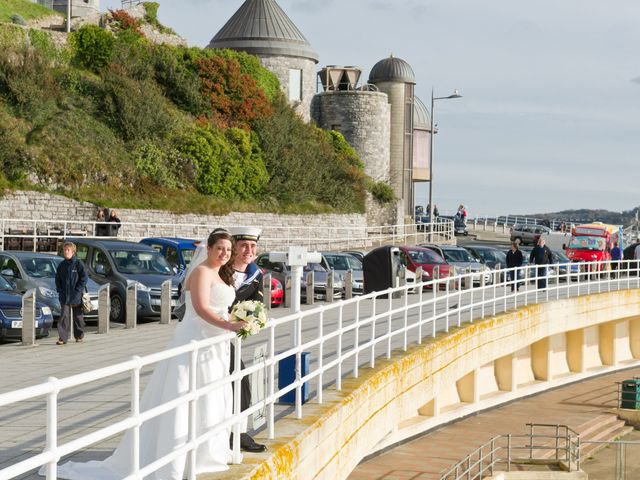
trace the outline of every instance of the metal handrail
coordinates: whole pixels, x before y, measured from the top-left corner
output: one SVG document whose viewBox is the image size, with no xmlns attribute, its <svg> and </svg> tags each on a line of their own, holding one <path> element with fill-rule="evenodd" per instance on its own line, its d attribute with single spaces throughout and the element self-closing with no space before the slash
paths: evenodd
<svg viewBox="0 0 640 480">
<path fill-rule="evenodd" d="M 430 224 L 407 224 L 358 227 L 336 227 L 321 229 L 313 226 L 293 227 L 284 227 L 264 226 L 260 242 L 262 249 L 286 248 L 293 245 L 316 249 L 329 249 L 369 248 L 386 243 L 427 242 L 452 243 L 454 239 L 453 221 L 448 220 Z M 100 239 L 115 238 L 95 235 L 97 225 L 114 225 L 108 222 L 55 220 L 43 220 L 9 219 L 0 219 L 0 249 L 6 249 L 7 242 L 13 239 L 18 239 L 22 247 L 28 239 L 28 248 L 17 248 L 21 250 L 30 250 L 35 251 L 47 241 L 79 236 Z M 213 226 L 206 224 L 194 224 L 121 222 L 117 238 L 121 240 L 138 241 L 146 237 L 182 237 L 200 240 L 207 237 Z M 230 228 L 235 225 L 225 225 Z"/>
<path fill-rule="evenodd" d="M 558 268 L 544 277 L 548 282 L 544 288 L 534 289 L 528 279 L 535 278 L 540 266 L 535 265 L 494 272 L 492 283 L 483 274 L 476 283 L 476 273 L 465 273 L 397 287 L 318 307 L 271 320 L 261 334 L 268 346 L 268 353 L 262 364 L 253 364 L 207 386 L 190 391 L 183 396 L 144 412 L 138 412 L 140 373 L 141 367 L 188 352 L 192 359 L 190 368 L 196 368 L 195 359 L 199 350 L 223 341 L 235 341 L 236 365 L 240 364 L 242 342 L 231 333 L 185 345 L 143 357 L 134 357 L 129 361 L 63 379 L 51 378 L 44 383 L 0 395 L 0 408 L 43 396 L 47 397 L 46 423 L 47 441 L 44 451 L 0 471 L 0 479 L 12 479 L 41 466 L 46 466 L 48 479 L 55 478 L 56 460 L 111 436 L 140 427 L 141 423 L 182 404 L 195 402 L 198 398 L 221 385 L 234 384 L 234 405 L 239 401 L 240 378 L 266 368 L 268 385 L 266 398 L 244 411 L 239 412 L 199 437 L 191 432 L 193 439 L 179 452 L 194 454 L 196 446 L 205 441 L 221 428 L 232 426 L 236 432 L 242 422 L 256 411 L 266 408 L 268 438 L 272 439 L 276 436 L 275 404 L 286 393 L 295 391 L 295 416 L 302 419 L 302 389 L 305 382 L 317 381 L 317 401 L 322 404 L 322 391 L 330 385 L 340 391 L 346 368 L 357 378 L 360 364 L 365 363 L 373 369 L 380 355 L 390 359 L 393 349 L 392 338 L 403 339 L 402 348 L 423 343 L 423 332 L 433 337 L 465 322 L 472 322 L 528 303 L 580 296 L 598 292 L 640 288 L 640 270 L 636 262 L 622 261 L 616 276 L 603 269 L 600 262 L 585 263 L 587 274 L 572 282 L 571 268 L 563 275 Z M 66 443 L 59 444 L 57 415 L 59 395 L 67 389 L 127 372 L 131 373 L 131 413 L 127 418 Z M 275 370 L 281 359 L 295 357 L 295 380 L 286 387 L 277 388 Z M 284 328 L 294 334 L 289 337 L 297 340 L 291 347 L 276 354 L 274 341 Z M 305 351 L 321 353 L 312 370 L 303 376 L 301 367 L 302 355 Z M 317 319 L 317 331 L 312 338 L 303 339 L 302 324 L 309 325 Z M 331 312 L 338 316 L 338 323 L 331 329 L 322 321 Z M 140 479 L 152 472 L 149 468 L 134 470 L 129 478 Z M 156 469 L 171 460 L 175 452 L 153 463 Z M 355 310 L 355 318 L 343 319 L 345 309 Z M 408 293 L 415 288 L 418 292 L 413 302 L 408 302 Z M 510 288 L 523 280 L 525 287 L 510 293 Z M 356 342 L 341 342 L 345 335 L 355 335 Z M 234 459 L 240 458 L 239 443 L 234 445 Z M 333 368 L 336 373 L 333 382 L 326 379 Z M 403 296 L 403 300 L 394 304 L 393 299 L 396 294 Z M 564 446 L 571 456 L 573 443 Z M 496 458 L 497 449 L 491 448 L 491 457 Z M 434 292 L 431 296 L 424 294 L 426 288 Z"/>
<path fill-rule="evenodd" d="M 545 451 L 551 453 L 554 457 L 547 462 L 565 462 L 567 470 L 572 471 L 574 464 L 579 470 L 580 460 L 580 435 L 565 425 L 545 424 L 527 424 L 530 429 L 529 434 L 515 435 L 511 434 L 495 436 L 483 444 L 440 475 L 440 480 L 480 480 L 487 475 L 493 475 L 499 465 L 503 465 L 507 472 L 510 472 L 513 464 L 529 463 L 535 461 L 540 462 L 542 457 L 534 457 L 534 451 Z M 556 435 L 536 435 L 533 431 L 538 427 L 555 429 Z M 556 440 L 552 445 L 535 445 L 535 439 Z M 513 450 L 520 451 L 527 451 L 529 455 L 521 456 L 515 456 Z M 522 445 L 513 442 L 519 439 L 524 440 Z M 564 440 L 565 444 L 561 445 L 559 440 Z"/>
</svg>

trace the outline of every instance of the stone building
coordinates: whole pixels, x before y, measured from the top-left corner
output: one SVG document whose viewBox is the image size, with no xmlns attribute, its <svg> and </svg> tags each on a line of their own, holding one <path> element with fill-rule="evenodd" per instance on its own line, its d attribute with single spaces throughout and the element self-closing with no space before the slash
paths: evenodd
<svg viewBox="0 0 640 480">
<path fill-rule="evenodd" d="M 100 0 L 71 0 L 71 14 L 73 18 L 83 17 L 100 12 Z M 66 14 L 69 0 L 40 0 L 37 2 L 46 6 L 50 6 L 55 10 Z"/>
<path fill-rule="evenodd" d="M 305 37 L 274 0 L 246 0 L 226 24 L 218 32 L 209 43 L 208 48 L 225 48 L 247 52 L 258 57 L 262 65 L 278 77 L 283 90 L 299 115 L 306 121 L 310 121 L 310 104 L 316 88 L 316 75 L 315 66 L 318 61 L 318 56 Z"/>
</svg>

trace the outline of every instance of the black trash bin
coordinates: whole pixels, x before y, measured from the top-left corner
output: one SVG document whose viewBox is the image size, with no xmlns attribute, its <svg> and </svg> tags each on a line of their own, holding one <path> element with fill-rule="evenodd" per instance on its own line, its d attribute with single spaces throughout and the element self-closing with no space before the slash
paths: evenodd
<svg viewBox="0 0 640 480">
<path fill-rule="evenodd" d="M 395 280 L 402 265 L 400 258 L 400 251 L 398 247 L 388 246 L 383 246 L 375 249 L 366 254 L 363 259 L 364 294 L 378 291 L 382 291 L 395 286 Z"/>
<path fill-rule="evenodd" d="M 621 385 L 621 389 L 620 408 L 629 409 L 640 409 L 640 379 L 633 379 L 629 380 L 624 380 Z"/>
</svg>

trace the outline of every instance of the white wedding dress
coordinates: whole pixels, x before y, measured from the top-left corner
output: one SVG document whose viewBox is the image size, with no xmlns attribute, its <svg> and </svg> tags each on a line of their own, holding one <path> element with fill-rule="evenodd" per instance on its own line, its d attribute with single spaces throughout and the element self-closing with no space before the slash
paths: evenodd
<svg viewBox="0 0 640 480">
<path fill-rule="evenodd" d="M 141 468 L 182 446 L 188 440 L 189 406 L 185 404 L 144 423 L 140 431 L 140 464 Z M 144 411 L 176 398 L 189 390 L 189 353 L 159 362 L 141 398 L 140 411 Z M 131 433 L 127 432 L 112 455 L 103 461 L 92 461 L 85 463 L 68 462 L 58 468 L 58 478 L 70 480 L 120 480 L 130 474 L 132 443 Z M 201 397 L 197 402 L 197 417 L 195 422 L 198 436 L 206 432 L 232 414 L 232 387 L 228 384 Z M 198 447 L 196 458 L 196 474 L 227 470 L 232 457 L 229 442 L 230 429 L 223 429 L 209 440 Z M 229 340 L 200 350 L 198 355 L 197 384 L 198 388 L 230 374 Z M 186 311 L 183 321 L 177 325 L 174 336 L 167 348 L 183 345 L 195 340 L 205 339 L 228 332 L 203 320 L 196 314 L 191 301 L 190 292 L 186 292 Z M 228 309 L 235 299 L 235 289 L 223 283 L 215 283 L 212 287 L 210 297 L 210 307 L 223 317 L 228 318 Z M 181 456 L 144 479 L 146 480 L 183 480 L 188 474 L 186 456 Z"/>
</svg>

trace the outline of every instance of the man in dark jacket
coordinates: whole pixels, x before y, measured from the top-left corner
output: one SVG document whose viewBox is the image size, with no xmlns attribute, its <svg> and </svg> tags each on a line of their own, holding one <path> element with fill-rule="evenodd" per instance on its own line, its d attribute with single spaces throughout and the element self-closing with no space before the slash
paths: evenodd
<svg viewBox="0 0 640 480">
<path fill-rule="evenodd" d="M 252 300 L 264 302 L 263 293 L 263 276 L 261 270 L 254 262 L 257 252 L 257 242 L 261 233 L 260 228 L 250 227 L 231 228 L 231 233 L 235 240 L 233 262 L 236 298 L 233 304 L 247 300 Z M 258 443 L 246 432 L 247 428 L 246 424 L 241 427 L 240 445 L 242 450 L 250 452 L 261 452 L 266 450 L 266 446 Z M 251 407 L 251 389 L 249 375 L 242 377 L 241 384 L 241 412 Z M 234 346 L 232 342 L 230 354 L 231 358 L 230 373 L 234 372 L 235 368 L 234 361 Z M 241 369 L 246 367 L 241 360 Z"/>
<path fill-rule="evenodd" d="M 65 345 L 72 333 L 77 343 L 84 339 L 84 321 L 82 307 L 82 296 L 87 284 L 88 278 L 84 264 L 76 256 L 76 247 L 74 243 L 66 241 L 63 245 L 63 251 L 64 259 L 59 265 L 56 274 L 55 281 L 61 307 L 61 317 L 58 323 L 59 340 L 55 343 L 59 345 Z"/>
<path fill-rule="evenodd" d="M 547 269 L 546 265 L 553 263 L 553 256 L 551 250 L 545 245 L 545 241 L 541 236 L 538 240 L 536 247 L 534 247 L 530 255 L 530 264 L 541 265 L 541 266 L 537 268 L 537 278 L 538 276 L 537 287 L 540 289 L 546 288 L 546 281 Z"/>
<path fill-rule="evenodd" d="M 508 273 L 508 282 L 512 282 L 511 285 L 511 292 L 513 292 L 515 286 L 519 292 L 520 284 L 521 283 L 517 283 L 518 277 L 518 268 L 522 266 L 524 260 L 522 252 L 518 249 L 518 242 L 512 242 L 512 247 L 506 255 L 506 265 L 509 270 Z"/>
</svg>

